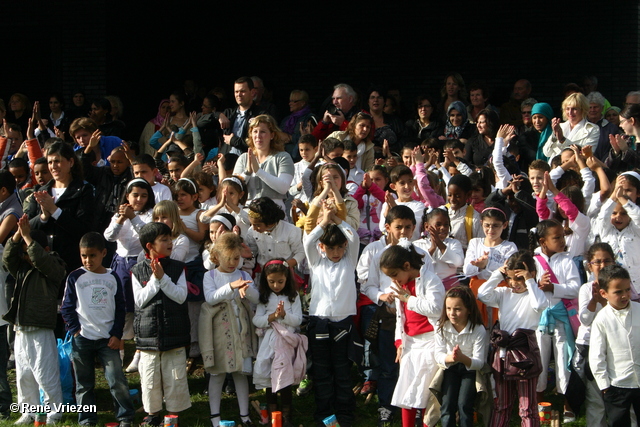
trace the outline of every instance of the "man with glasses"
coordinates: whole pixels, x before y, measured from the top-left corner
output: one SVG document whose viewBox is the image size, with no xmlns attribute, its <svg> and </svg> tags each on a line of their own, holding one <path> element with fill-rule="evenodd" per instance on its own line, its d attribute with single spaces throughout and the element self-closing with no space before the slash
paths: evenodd
<svg viewBox="0 0 640 427">
<path fill-rule="evenodd" d="M 311 133 L 319 122 L 308 104 L 309 97 L 306 91 L 302 90 L 294 90 L 290 93 L 289 102 L 289 108 L 291 114 L 284 118 L 280 124 L 281 130 L 290 136 L 290 140 L 285 145 L 285 149 L 291 156 L 294 162 L 298 162 L 301 158 L 297 146 L 299 140 L 302 135 Z"/>
<path fill-rule="evenodd" d="M 596 124 L 600 127 L 600 135 L 598 143 L 594 151 L 594 155 L 603 162 L 611 150 L 611 145 L 609 137 L 611 135 L 616 135 L 620 133 L 619 127 L 605 119 L 603 115 L 604 107 L 605 109 L 606 100 L 600 92 L 593 91 L 586 96 L 589 103 L 589 110 L 587 114 L 587 118 L 589 122 Z"/>
<path fill-rule="evenodd" d="M 521 104 L 521 116 L 522 124 L 516 127 L 516 135 L 520 136 L 529 131 L 534 130 L 533 126 L 532 111 L 533 105 L 537 104 L 537 100 L 533 98 L 526 98 Z"/>
</svg>

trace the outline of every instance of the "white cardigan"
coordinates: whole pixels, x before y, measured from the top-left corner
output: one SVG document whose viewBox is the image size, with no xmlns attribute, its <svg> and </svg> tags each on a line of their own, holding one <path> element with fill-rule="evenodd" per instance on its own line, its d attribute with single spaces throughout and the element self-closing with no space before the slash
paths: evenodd
<svg viewBox="0 0 640 427">
<path fill-rule="evenodd" d="M 587 121 L 586 117 L 571 129 L 569 121 L 566 121 L 560 124 L 563 134 L 566 139 L 561 144 L 553 132 L 547 140 L 543 148 L 544 155 L 551 159 L 562 152 L 565 148 L 569 148 L 571 145 L 575 144 L 581 147 L 590 146 L 595 150 L 599 140 L 600 133 L 600 129 L 598 125 Z"/>
</svg>

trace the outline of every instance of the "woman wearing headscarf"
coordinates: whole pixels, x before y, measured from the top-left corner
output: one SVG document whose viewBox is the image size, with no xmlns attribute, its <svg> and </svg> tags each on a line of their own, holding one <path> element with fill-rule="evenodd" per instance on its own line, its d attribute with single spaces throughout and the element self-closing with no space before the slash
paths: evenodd
<svg viewBox="0 0 640 427">
<path fill-rule="evenodd" d="M 532 115 L 533 129 L 524 133 L 520 138 L 519 144 L 521 160 L 522 164 L 527 165 L 537 158 L 548 162 L 548 158 L 544 155 L 543 150 L 544 144 L 552 133 L 551 122 L 554 115 L 552 107 L 547 103 L 536 103 L 532 108 Z"/>
<path fill-rule="evenodd" d="M 166 116 L 170 110 L 169 99 L 164 99 L 160 101 L 158 108 L 158 112 L 155 118 L 151 119 L 145 126 L 141 134 L 139 142 L 140 154 L 149 154 L 154 155 L 156 150 L 152 148 L 149 144 L 150 139 L 156 131 L 160 129 Z"/>
<path fill-rule="evenodd" d="M 442 140 L 453 139 L 457 139 L 464 143 L 474 134 L 475 127 L 469 123 L 468 118 L 467 110 L 464 104 L 460 101 L 454 101 L 449 106 L 447 112 L 447 120 L 444 132 L 444 134 L 438 138 Z"/>
</svg>

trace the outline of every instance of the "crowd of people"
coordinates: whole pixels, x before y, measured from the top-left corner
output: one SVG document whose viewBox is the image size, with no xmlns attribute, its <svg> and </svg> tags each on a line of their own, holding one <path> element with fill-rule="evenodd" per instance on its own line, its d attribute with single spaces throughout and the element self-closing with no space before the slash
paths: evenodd
<svg viewBox="0 0 640 427">
<path fill-rule="evenodd" d="M 207 374 L 211 426 L 222 426 L 221 400 L 225 382 L 234 383 L 242 425 L 251 426 L 249 388 L 265 389 L 269 412 L 281 411 L 283 426 L 293 426 L 293 395 L 315 394 L 315 424 L 361 425 L 355 415 L 356 394 L 378 394 L 378 426 L 388 427 L 399 417 L 403 426 L 508 425 L 516 403 L 523 426 L 539 426 L 538 403 L 544 401 L 553 373 L 556 392 L 564 396 L 562 423 L 574 422 L 584 407 L 588 426 L 629 426 L 640 409 L 640 369 L 634 354 L 640 345 L 640 155 L 640 92 L 630 92 L 619 109 L 597 91 L 597 78 L 586 77 L 583 85 L 567 84 L 561 107 L 533 99 L 531 82 L 517 80 L 510 100 L 497 109 L 483 81 L 466 86 L 461 75 L 446 75 L 439 96 L 418 95 L 411 110 L 404 109 L 398 93 L 377 86 L 358 94 L 349 84 L 337 84 L 321 113 L 315 114 L 305 90 L 291 90 L 288 116 L 281 117 L 259 77 L 240 77 L 233 84 L 234 107 L 229 106 L 221 88 L 200 94 L 192 84 L 160 101 L 157 114 L 134 140 L 122 119 L 124 107 L 116 95 L 86 102 L 83 91 L 73 94 L 73 106 L 66 108 L 61 94 L 50 96 L 48 111 L 18 92 L 0 104 L 0 241 L 3 245 L 2 281 L 7 299 L 0 297 L 0 368 L 14 354 L 18 403 L 55 405 L 64 402 L 55 338 L 70 335 L 77 405 L 95 405 L 95 359 L 103 365 L 120 426 L 133 426 L 135 411 L 124 372 L 140 372 L 142 402 L 146 416 L 140 425 L 162 426 L 162 414 L 177 415 L 191 406 L 187 372 L 200 357 Z M 12 399 L 5 369 L 0 369 L 0 415 L 7 420 Z M 97 412 L 78 413 L 80 425 L 98 425 Z M 134 339 L 137 351 L 125 365 L 124 341 Z M 26 411 L 15 424 L 32 424 L 36 414 Z M 60 422 L 62 414 L 51 410 L 47 423 Z"/>
</svg>

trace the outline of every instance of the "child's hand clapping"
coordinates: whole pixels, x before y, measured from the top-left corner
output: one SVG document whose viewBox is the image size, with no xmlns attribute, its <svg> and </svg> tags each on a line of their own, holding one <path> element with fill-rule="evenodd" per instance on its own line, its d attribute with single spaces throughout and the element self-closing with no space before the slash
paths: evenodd
<svg viewBox="0 0 640 427">
<path fill-rule="evenodd" d="M 554 286 L 550 278 L 550 274 L 547 270 L 542 276 L 538 283 L 538 287 L 545 292 L 553 292 L 554 288 Z"/>
<path fill-rule="evenodd" d="M 156 257 L 156 259 L 151 260 L 150 266 L 152 270 L 154 276 L 159 280 L 164 276 L 164 271 L 162 266 L 159 261 Z"/>
<path fill-rule="evenodd" d="M 482 256 L 475 260 L 470 262 L 473 265 L 477 267 L 481 270 L 487 267 L 489 256 L 489 252 L 484 252 Z"/>
</svg>

